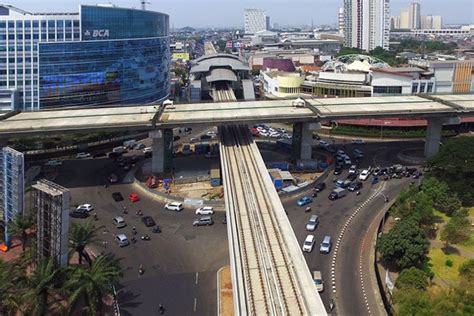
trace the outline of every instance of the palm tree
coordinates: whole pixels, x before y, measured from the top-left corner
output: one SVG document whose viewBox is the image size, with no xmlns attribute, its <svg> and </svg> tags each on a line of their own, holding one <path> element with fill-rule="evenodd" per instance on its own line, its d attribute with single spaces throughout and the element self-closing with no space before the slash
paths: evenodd
<svg viewBox="0 0 474 316">
<path fill-rule="evenodd" d="M 102 227 L 96 228 L 94 224 L 90 219 L 84 225 L 73 223 L 71 227 L 69 239 L 70 249 L 70 253 L 77 252 L 79 257 L 78 262 L 81 266 L 83 257 L 88 263 L 90 267 L 92 265 L 92 261 L 89 255 L 85 249 L 87 245 L 89 245 L 95 241 L 97 231 Z"/>
<path fill-rule="evenodd" d="M 42 259 L 31 274 L 25 279 L 25 283 L 24 285 L 25 291 L 22 297 L 26 309 L 25 314 L 32 314 L 41 316 L 46 315 L 49 308 L 50 296 L 55 290 L 54 286 L 59 277 L 61 270 L 56 268 L 52 259 Z"/>
<path fill-rule="evenodd" d="M 33 227 L 34 221 L 33 217 L 28 215 L 18 214 L 14 221 L 12 223 L 11 229 L 13 235 L 20 236 L 20 237 L 22 244 L 22 250 L 25 251 L 27 241 L 28 237 L 27 230 Z"/>
<path fill-rule="evenodd" d="M 123 276 L 118 259 L 110 255 L 101 255 L 96 258 L 90 267 L 78 266 L 72 266 L 68 268 L 70 273 L 68 282 L 66 282 L 65 289 L 70 290 L 69 300 L 71 312 L 81 299 L 85 299 L 85 306 L 88 315 L 102 314 L 103 302 L 103 298 L 107 295 L 113 294 L 112 284 L 116 282 Z"/>
<path fill-rule="evenodd" d="M 9 315 L 14 314 L 19 309 L 20 305 L 20 301 L 17 292 L 18 288 L 16 284 L 21 272 L 21 270 L 15 268 L 11 263 L 5 262 L 0 260 L 0 315 Z"/>
</svg>

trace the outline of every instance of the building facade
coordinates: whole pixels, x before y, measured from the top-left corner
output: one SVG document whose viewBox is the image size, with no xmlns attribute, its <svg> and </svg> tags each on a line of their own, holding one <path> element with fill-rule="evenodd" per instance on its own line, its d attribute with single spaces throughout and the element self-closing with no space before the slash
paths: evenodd
<svg viewBox="0 0 474 316">
<path fill-rule="evenodd" d="M 403 9 L 402 9 L 400 13 L 400 29 L 409 29 L 411 28 L 410 23 L 410 10 L 407 8 Z"/>
<path fill-rule="evenodd" d="M 442 17 L 440 16 L 426 15 L 428 16 L 422 16 L 421 19 L 421 29 L 442 29 L 443 25 L 442 21 Z"/>
<path fill-rule="evenodd" d="M 339 34 L 344 34 L 345 21 L 344 8 L 342 7 L 338 9 L 338 30 Z"/>
<path fill-rule="evenodd" d="M 257 32 L 262 31 L 267 29 L 267 22 L 266 15 L 264 10 L 256 9 L 245 9 L 244 12 L 244 30 L 246 34 L 254 34 Z"/>
<path fill-rule="evenodd" d="M 345 46 L 357 48 L 369 51 L 379 47 L 385 49 L 389 49 L 390 15 L 389 0 L 344 0 L 344 17 L 345 25 L 344 30 L 345 42 Z"/>
<path fill-rule="evenodd" d="M 421 23 L 420 4 L 418 3 L 411 3 L 409 9 L 409 18 L 410 28 L 413 29 L 420 29 L 421 27 Z"/>
<path fill-rule="evenodd" d="M 37 257 L 38 261 L 47 258 L 51 258 L 57 267 L 68 265 L 68 249 L 70 194 L 69 190 L 54 183 L 43 179 L 34 184 L 32 193 L 33 201 L 32 205 L 37 217 Z"/>
<path fill-rule="evenodd" d="M 0 89 L 16 89 L 18 93 L 20 110 L 36 110 L 49 107 L 87 105 L 126 104 L 150 102 L 162 100 L 168 96 L 170 87 L 169 78 L 170 52 L 169 47 L 169 15 L 156 12 L 122 8 L 111 6 L 96 6 L 80 5 L 78 13 L 54 13 L 38 14 L 29 12 L 7 5 L 0 5 Z"/>
<path fill-rule="evenodd" d="M 8 147 L 0 149 L 0 217 L 1 223 L 4 228 L 4 238 L 6 246 L 10 248 L 11 238 L 9 228 L 11 222 L 15 220 L 18 214 L 23 214 L 24 210 L 24 154 Z"/>
</svg>

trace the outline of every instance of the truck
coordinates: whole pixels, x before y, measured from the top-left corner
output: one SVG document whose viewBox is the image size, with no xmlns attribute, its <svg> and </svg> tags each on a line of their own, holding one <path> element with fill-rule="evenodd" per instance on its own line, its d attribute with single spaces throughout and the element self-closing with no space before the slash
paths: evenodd
<svg viewBox="0 0 474 316">
<path fill-rule="evenodd" d="M 343 188 L 335 188 L 330 194 L 328 197 L 330 200 L 335 200 L 344 197 L 347 193 L 347 191 Z"/>
<path fill-rule="evenodd" d="M 313 277 L 314 283 L 319 293 L 324 291 L 324 282 L 322 278 L 321 272 L 319 271 L 313 271 Z"/>
</svg>

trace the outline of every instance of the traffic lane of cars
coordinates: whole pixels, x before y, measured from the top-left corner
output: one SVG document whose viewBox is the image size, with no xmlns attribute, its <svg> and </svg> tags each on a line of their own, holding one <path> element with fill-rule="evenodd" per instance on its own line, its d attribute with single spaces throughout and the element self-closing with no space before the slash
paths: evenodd
<svg viewBox="0 0 474 316">
<path fill-rule="evenodd" d="M 361 202 L 368 198 L 371 192 L 371 186 L 366 186 L 367 188 L 362 189 L 360 195 L 350 192 L 344 197 L 340 199 L 332 201 L 327 198 L 334 185 L 330 179 L 325 182 L 327 187 L 314 198 L 314 202 L 310 204 L 311 208 L 311 212 L 305 212 L 306 206 L 302 207 L 296 206 L 296 202 L 298 198 L 288 201 L 285 204 L 289 219 L 299 243 L 302 246 L 307 235 L 311 234 L 315 236 L 315 242 L 313 250 L 309 253 L 305 253 L 305 257 L 309 268 L 311 272 L 316 270 L 321 271 L 325 285 L 325 291 L 320 294 L 327 308 L 332 294 L 330 272 L 333 248 L 328 254 L 323 254 L 319 252 L 320 244 L 325 236 L 330 236 L 333 240 L 338 234 L 356 204 Z M 315 231 L 310 232 L 305 229 L 307 222 L 313 214 L 317 214 L 319 218 L 319 223 Z"/>
<path fill-rule="evenodd" d="M 364 238 L 366 243 L 372 239 L 372 236 L 365 235 L 378 213 L 379 215 L 385 204 L 384 195 L 379 195 L 372 200 L 359 214 L 352 219 L 351 223 L 346 231 L 338 252 L 337 263 L 337 276 L 338 284 L 345 284 L 338 289 L 338 297 L 340 302 L 344 302 L 344 305 L 339 306 L 339 313 L 342 315 L 350 314 L 361 315 L 367 314 L 366 305 L 362 291 L 362 287 L 360 279 L 359 270 L 361 249 Z M 396 179 L 388 181 L 384 191 L 388 197 L 395 198 L 400 191 L 409 185 L 410 179 Z M 369 278 L 365 277 L 364 282 L 365 291 L 372 291 L 372 285 Z M 369 245 L 365 244 L 364 254 L 368 256 L 370 249 Z M 364 265 L 367 261 L 364 257 Z M 353 267 L 351 269 L 345 267 Z"/>
</svg>

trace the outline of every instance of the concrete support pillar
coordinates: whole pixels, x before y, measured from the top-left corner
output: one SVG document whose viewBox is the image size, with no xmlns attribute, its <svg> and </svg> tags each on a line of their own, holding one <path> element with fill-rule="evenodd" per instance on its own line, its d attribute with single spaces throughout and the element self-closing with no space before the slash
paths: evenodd
<svg viewBox="0 0 474 316">
<path fill-rule="evenodd" d="M 171 171 L 172 164 L 173 144 L 173 133 L 172 129 L 166 129 L 162 130 L 156 130 L 149 132 L 149 136 L 152 140 L 152 163 L 151 170 L 153 174 L 162 173 Z"/>
<path fill-rule="evenodd" d="M 303 123 L 297 123 L 293 124 L 292 152 L 292 156 L 295 160 L 299 159 L 306 160 L 312 158 L 312 150 L 313 140 L 312 135 L 314 130 L 322 128 L 320 122 L 312 122 L 310 123 L 306 122 Z"/>
<path fill-rule="evenodd" d="M 424 152 L 425 157 L 429 158 L 436 154 L 439 150 L 441 138 L 443 124 L 449 125 L 453 125 L 460 124 L 460 117 L 452 117 L 450 118 L 427 118 L 428 123 L 427 127 Z"/>
</svg>

